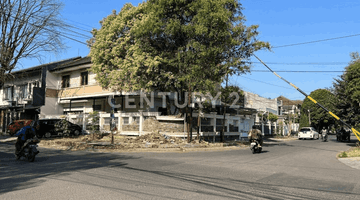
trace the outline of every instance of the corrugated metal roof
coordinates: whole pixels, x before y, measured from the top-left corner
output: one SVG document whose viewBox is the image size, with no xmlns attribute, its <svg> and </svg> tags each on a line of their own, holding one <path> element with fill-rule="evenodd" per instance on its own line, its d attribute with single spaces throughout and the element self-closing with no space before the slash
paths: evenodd
<svg viewBox="0 0 360 200">
<path fill-rule="evenodd" d="M 62 64 L 58 66 L 53 69 L 52 69 L 48 71 L 56 71 L 67 68 L 76 66 L 84 64 L 90 64 L 91 62 L 91 57 L 85 57 L 83 58 L 79 58 L 73 61 Z"/>
<path fill-rule="evenodd" d="M 58 61 L 53 62 L 40 65 L 34 67 L 30 67 L 28 68 L 15 71 L 11 72 L 11 74 L 23 73 L 24 72 L 32 71 L 40 69 L 45 66 L 54 65 L 65 62 L 67 62 L 77 59 L 82 58 L 80 57 L 75 57 L 71 58 Z"/>
</svg>

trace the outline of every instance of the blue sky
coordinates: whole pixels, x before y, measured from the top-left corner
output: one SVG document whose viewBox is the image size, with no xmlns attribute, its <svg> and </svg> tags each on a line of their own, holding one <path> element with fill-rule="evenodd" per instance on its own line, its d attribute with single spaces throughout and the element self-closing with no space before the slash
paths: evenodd
<svg viewBox="0 0 360 200">
<path fill-rule="evenodd" d="M 360 34 L 359 20 L 356 13 L 360 10 L 360 1 L 354 0 L 344 0 L 340 1 L 330 0 L 313 0 L 291 1 L 279 0 L 275 1 L 265 0 L 240 0 L 244 8 L 243 13 L 247 18 L 246 25 L 259 24 L 259 40 L 270 42 L 273 47 L 346 36 Z M 255 54 L 265 62 L 275 71 L 343 71 L 350 60 L 350 52 L 359 51 L 360 41 L 360 36 L 351 37 L 308 44 L 275 48 L 271 51 L 260 51 Z M 64 6 L 62 13 L 67 23 L 82 29 L 76 31 L 92 36 L 84 31 L 91 31 L 92 28 L 100 28 L 99 21 L 111 13 L 114 9 L 119 11 L 127 1 L 135 5 L 142 1 L 96 0 L 63 0 Z M 230 84 L 237 85 L 245 90 L 267 98 L 275 98 L 281 95 L 293 100 L 304 99 L 303 95 L 269 72 L 261 72 L 255 70 L 268 70 L 253 57 L 254 64 L 253 73 L 230 78 Z M 278 72 L 278 74 L 309 94 L 316 89 L 331 87 L 334 78 L 342 74 L 342 72 L 301 73 L 289 72 Z M 36 60 L 22 60 L 21 65 L 18 69 L 30 67 L 40 64 L 72 57 L 88 55 L 89 49 L 83 44 L 65 38 L 65 43 L 69 48 L 63 53 L 57 56 L 49 54 L 40 62 Z M 75 39 L 85 42 L 86 38 L 77 38 Z"/>
</svg>

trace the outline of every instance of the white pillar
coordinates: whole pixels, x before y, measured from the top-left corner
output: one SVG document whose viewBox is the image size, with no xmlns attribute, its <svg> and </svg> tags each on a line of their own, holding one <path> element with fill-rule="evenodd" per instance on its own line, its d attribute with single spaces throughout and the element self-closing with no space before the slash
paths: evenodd
<svg viewBox="0 0 360 200">
<path fill-rule="evenodd" d="M 117 129 L 118 127 L 118 132 L 121 132 L 122 130 L 122 120 L 123 122 L 122 117 L 122 111 L 118 111 L 118 125 Z"/>
<path fill-rule="evenodd" d="M 213 120 L 213 124 L 214 122 L 213 126 L 214 124 L 213 130 L 216 134 L 216 116 L 217 112 L 211 112 Z"/>
<path fill-rule="evenodd" d="M 269 125 L 269 133 L 271 136 L 271 122 L 268 120 L 267 124 Z"/>
<path fill-rule="evenodd" d="M 83 123 L 82 124 L 83 125 L 83 131 L 86 131 L 86 124 L 88 124 L 86 123 L 86 115 L 85 112 L 83 112 Z M 85 110 L 84 110 L 85 111 Z"/>
<path fill-rule="evenodd" d="M 139 133 L 141 136 L 143 129 L 143 120 L 144 122 L 143 110 L 139 110 L 140 117 L 139 122 Z"/>
<path fill-rule="evenodd" d="M 103 130 L 103 126 L 105 121 L 103 115 L 104 112 L 99 112 L 99 130 Z"/>
</svg>

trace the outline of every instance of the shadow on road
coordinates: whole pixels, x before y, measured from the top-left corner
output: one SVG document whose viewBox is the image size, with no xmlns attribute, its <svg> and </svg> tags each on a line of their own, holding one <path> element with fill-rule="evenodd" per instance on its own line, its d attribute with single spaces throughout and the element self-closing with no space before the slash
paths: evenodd
<svg viewBox="0 0 360 200">
<path fill-rule="evenodd" d="M 133 159 L 139 159 L 136 157 L 123 155 L 102 153 L 86 152 L 71 152 L 71 155 L 67 151 L 44 149 L 46 148 L 39 148 L 40 152 L 32 163 L 24 160 L 15 160 L 14 151 L 14 144 L 10 143 L 0 143 L 0 195 L 8 192 L 36 187 L 45 181 L 40 178 L 51 175 L 63 173 L 96 168 L 108 166 L 126 166 L 126 160 Z"/>
<path fill-rule="evenodd" d="M 323 192 L 329 195 L 353 195 L 355 196 L 359 194 L 351 193 L 354 187 L 354 184 L 345 184 L 341 182 L 326 182 L 326 183 L 310 179 L 303 178 L 300 185 L 296 181 L 279 183 L 279 178 L 274 181 L 267 181 L 267 179 L 262 180 L 246 181 L 232 178 L 214 177 L 204 176 L 185 173 L 171 172 L 134 168 L 135 167 L 122 166 L 122 168 L 129 170 L 137 174 L 149 174 L 144 176 L 156 175 L 160 179 L 170 179 L 173 181 L 179 181 L 186 185 L 192 185 L 193 188 L 170 185 L 165 185 L 161 183 L 153 181 L 150 185 L 155 188 L 159 188 L 171 191 L 172 190 L 178 190 L 185 194 L 194 192 L 204 196 L 207 195 L 220 199 L 224 198 L 247 199 L 261 198 L 270 199 L 319 199 L 310 193 L 301 194 L 289 193 L 288 190 L 302 191 L 305 190 L 313 192 Z M 320 184 L 315 187 L 310 184 L 309 188 L 305 183 L 307 181 L 312 181 L 316 184 Z M 284 177 L 290 179 L 295 179 L 299 177 Z M 146 194 L 150 196 L 152 194 Z"/>
</svg>

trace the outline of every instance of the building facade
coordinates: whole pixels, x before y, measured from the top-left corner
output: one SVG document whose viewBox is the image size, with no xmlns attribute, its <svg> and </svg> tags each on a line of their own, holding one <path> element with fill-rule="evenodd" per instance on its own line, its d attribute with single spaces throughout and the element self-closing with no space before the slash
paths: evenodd
<svg viewBox="0 0 360 200">
<path fill-rule="evenodd" d="M 97 111 L 100 117 L 99 124 L 99 129 L 105 131 L 110 131 L 110 122 L 123 134 L 138 135 L 148 132 L 157 131 L 172 135 L 184 136 L 184 134 L 187 130 L 187 122 L 184 116 L 178 114 L 173 103 L 167 104 L 163 94 L 156 92 L 143 96 L 138 92 L 115 92 L 102 88 L 95 79 L 96 75 L 90 72 L 91 60 L 89 57 L 77 57 L 68 60 L 52 63 L 18 71 L 16 73 L 17 78 L 13 80 L 6 82 L 2 91 L 2 95 L 4 100 L 0 102 L 3 107 L 3 112 L 5 117 L 4 125 L 11 121 L 16 119 L 57 118 L 66 116 L 67 119 L 82 126 L 86 131 L 88 122 L 87 117 L 90 112 Z M 219 101 L 215 110 L 205 113 L 201 113 L 200 122 L 197 117 L 198 112 L 194 111 L 192 127 L 193 132 L 200 131 L 202 135 L 213 137 L 219 134 L 225 124 L 225 135 L 230 136 L 245 136 L 255 122 L 257 117 L 257 107 L 247 107 L 243 105 L 236 109 L 228 109 L 225 115 Z M 169 98 L 170 102 L 175 101 L 175 96 L 170 94 Z M 169 116 L 165 113 L 168 109 L 173 115 Z M 269 106 L 269 108 L 276 110 L 277 109 Z"/>
<path fill-rule="evenodd" d="M 4 83 L 0 92 L 1 97 L 0 100 L 0 110 L 1 116 L 0 123 L 1 129 L 4 133 L 8 124 L 13 121 L 19 119 L 34 119 L 40 114 L 48 114 L 46 110 L 51 110 L 52 107 L 51 104 L 46 104 L 45 100 L 48 93 L 46 89 L 46 78 L 47 72 L 53 68 L 57 67 L 59 65 L 75 59 L 77 58 L 72 58 L 70 59 L 64 60 L 33 67 L 13 72 L 10 74 L 6 74 L 6 78 Z"/>
</svg>

